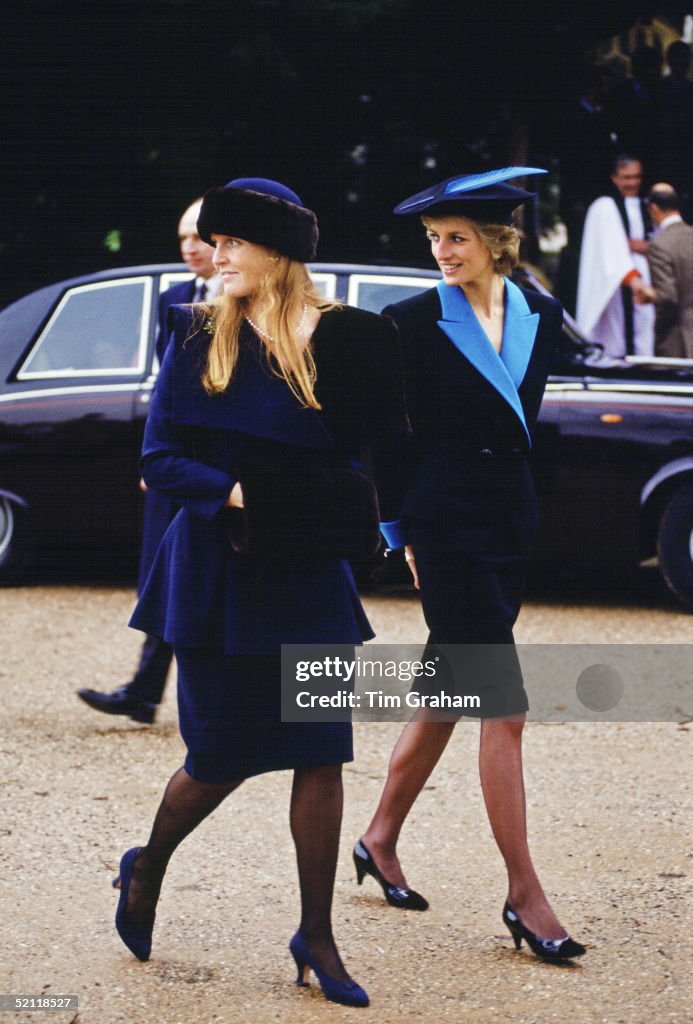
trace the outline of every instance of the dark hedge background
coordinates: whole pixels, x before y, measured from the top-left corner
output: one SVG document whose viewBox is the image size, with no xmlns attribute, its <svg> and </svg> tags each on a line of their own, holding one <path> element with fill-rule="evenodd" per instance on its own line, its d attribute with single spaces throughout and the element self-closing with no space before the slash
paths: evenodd
<svg viewBox="0 0 693 1024">
<path fill-rule="evenodd" d="M 1 37 L 0 303 L 48 281 L 109 266 L 178 259 L 175 226 L 181 209 L 201 191 L 239 175 L 258 174 L 281 179 L 295 188 L 318 213 L 322 232 L 320 258 L 422 263 L 426 258 L 416 225 L 393 223 L 390 207 L 403 196 L 451 174 L 514 161 L 554 162 L 562 109 L 574 92 L 574 74 L 581 57 L 598 42 L 634 22 L 643 5 L 619 0 L 542 3 L 490 0 L 477 3 L 428 3 L 417 0 L 288 0 L 207 1 L 147 0 L 98 3 L 25 0 L 5 7 Z M 688 4 L 668 3 L 663 14 L 681 15 Z"/>
</svg>

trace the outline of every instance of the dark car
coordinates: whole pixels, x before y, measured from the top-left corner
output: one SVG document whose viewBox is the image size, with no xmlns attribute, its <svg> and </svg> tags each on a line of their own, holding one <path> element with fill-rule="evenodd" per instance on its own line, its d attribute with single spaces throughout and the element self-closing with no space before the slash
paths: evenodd
<svg viewBox="0 0 693 1024">
<path fill-rule="evenodd" d="M 117 269 L 61 282 L 28 295 L 0 313 L 0 578 L 20 578 L 28 566 L 81 553 L 100 563 L 125 563 L 136 558 L 143 501 L 138 488 L 138 457 L 143 427 L 157 371 L 154 349 L 158 295 L 169 286 L 190 276 L 181 264 Z M 586 344 L 569 317 L 541 412 L 532 462 L 542 505 L 542 533 L 536 545 L 536 566 L 575 575 L 600 566 L 635 566 L 656 556 L 665 581 L 683 602 L 693 606 L 693 360 L 606 361 L 597 346 Z M 311 271 L 322 294 L 374 311 L 435 284 L 439 274 L 431 271 L 369 266 L 316 264 Z M 521 281 L 530 287 L 542 288 L 526 270 Z"/>
</svg>

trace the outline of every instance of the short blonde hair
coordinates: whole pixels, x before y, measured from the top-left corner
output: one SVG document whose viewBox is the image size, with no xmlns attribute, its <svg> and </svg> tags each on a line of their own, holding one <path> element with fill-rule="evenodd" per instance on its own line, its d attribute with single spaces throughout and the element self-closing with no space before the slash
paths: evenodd
<svg viewBox="0 0 693 1024">
<path fill-rule="evenodd" d="M 421 218 L 423 224 L 427 227 L 431 220 L 455 219 L 463 219 L 468 222 L 489 251 L 494 263 L 494 272 L 500 275 L 509 275 L 519 262 L 519 258 L 521 239 L 518 229 L 513 226 L 492 223 L 466 217 L 460 214 L 445 213 L 437 217 L 432 214 Z"/>
<path fill-rule="evenodd" d="M 472 225 L 482 242 L 490 252 L 494 262 L 494 271 L 500 275 L 508 275 L 518 265 L 521 239 L 519 232 L 514 226 L 495 224 L 473 220 Z"/>
</svg>

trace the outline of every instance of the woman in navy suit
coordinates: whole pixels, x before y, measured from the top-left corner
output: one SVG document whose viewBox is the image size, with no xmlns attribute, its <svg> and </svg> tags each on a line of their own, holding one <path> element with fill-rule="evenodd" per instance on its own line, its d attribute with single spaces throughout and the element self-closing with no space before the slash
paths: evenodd
<svg viewBox="0 0 693 1024">
<path fill-rule="evenodd" d="M 556 300 L 524 291 L 506 277 L 518 260 L 519 236 L 512 224 L 512 211 L 531 195 L 508 184 L 506 179 L 540 170 L 508 167 L 501 171 L 450 179 L 399 204 L 394 213 L 420 215 L 443 279 L 436 288 L 384 310 L 398 324 L 404 353 L 407 403 L 416 445 L 416 467 L 402 507 L 402 521 L 384 531 L 392 547 L 403 547 L 421 597 L 431 644 L 472 645 L 458 648 L 458 653 L 468 652 L 459 686 L 480 698 L 480 709 L 463 712 L 481 717 L 480 773 L 487 814 L 508 871 L 509 887 L 503 917 L 519 948 L 522 938 L 544 959 L 562 959 L 583 954 L 585 948 L 568 937 L 550 907 L 533 866 L 527 843 L 521 740 L 527 701 L 511 630 L 519 612 L 529 550 L 537 525 L 536 499 L 526 460 L 552 357 L 560 335 L 563 311 Z M 407 909 L 426 910 L 427 901 L 408 887 L 395 850 L 403 822 L 452 735 L 455 720 L 431 721 L 428 713 L 419 711 L 400 737 L 391 759 L 387 781 L 375 816 L 353 851 L 359 883 L 368 872 L 382 885 L 388 903 Z"/>
<path fill-rule="evenodd" d="M 149 958 L 156 903 L 168 860 L 179 843 L 247 777 L 273 770 L 294 769 L 290 827 L 296 847 L 302 907 L 300 927 L 289 944 L 303 985 L 308 968 L 314 969 L 327 999 L 351 1005 L 367 1006 L 368 996 L 346 973 L 332 935 L 330 915 L 342 809 L 341 765 L 352 758 L 351 722 L 281 722 L 280 649 L 283 643 L 359 644 L 373 635 L 358 598 L 348 563 L 335 556 L 291 553 L 292 536 L 277 537 L 275 545 L 252 554 L 238 550 L 237 518 L 254 516 L 250 480 L 268 469 L 291 467 L 297 493 L 311 467 L 343 466 L 372 444 L 386 467 L 407 431 L 396 329 L 390 320 L 324 301 L 313 289 L 304 264 L 314 255 L 318 232 L 315 217 L 292 191 L 274 181 L 238 179 L 205 195 L 198 223 L 199 235 L 215 247 L 214 262 L 222 280 L 223 295 L 207 305 L 173 308 L 172 331 L 146 426 L 142 464 L 145 483 L 181 506 L 158 551 L 130 624 L 173 644 L 177 658 L 180 729 L 188 751 L 185 764 L 168 783 L 147 845 L 127 851 L 120 865 L 121 895 L 115 924 L 125 944 L 142 960 Z M 384 368 L 373 375 L 371 358 Z"/>
</svg>

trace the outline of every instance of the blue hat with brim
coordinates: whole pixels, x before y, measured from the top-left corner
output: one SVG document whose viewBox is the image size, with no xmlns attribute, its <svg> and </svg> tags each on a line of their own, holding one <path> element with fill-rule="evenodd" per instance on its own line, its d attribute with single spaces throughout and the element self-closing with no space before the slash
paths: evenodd
<svg viewBox="0 0 693 1024">
<path fill-rule="evenodd" d="M 536 194 L 508 184 L 509 180 L 530 175 L 547 174 L 547 170 L 533 167 L 512 166 L 476 174 L 456 175 L 404 200 L 393 209 L 396 215 L 420 215 L 429 211 L 432 216 L 456 216 L 498 224 L 511 225 L 513 211 Z"/>
</svg>

